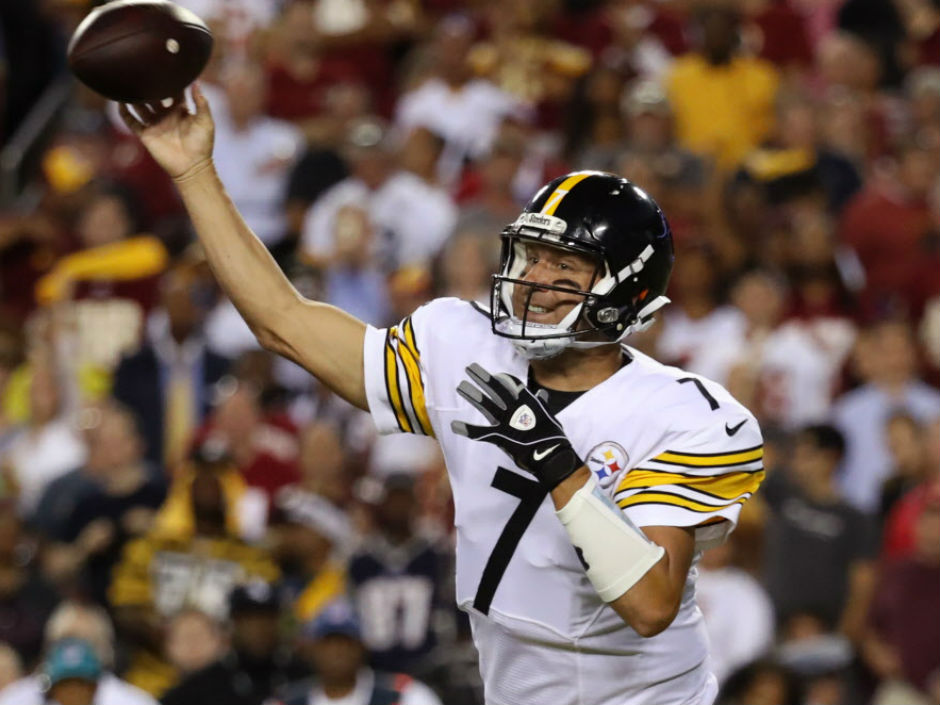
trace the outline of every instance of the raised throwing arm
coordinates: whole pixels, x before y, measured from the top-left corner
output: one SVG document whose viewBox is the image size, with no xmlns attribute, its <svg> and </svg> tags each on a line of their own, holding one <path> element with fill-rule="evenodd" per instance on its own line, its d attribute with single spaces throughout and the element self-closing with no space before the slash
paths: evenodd
<svg viewBox="0 0 940 705">
<path fill-rule="evenodd" d="M 154 124 L 146 124 L 132 114 L 125 105 L 121 107 L 122 117 L 155 159 L 175 181 L 216 278 L 263 346 L 300 364 L 338 394 L 360 408 L 367 409 L 364 380 L 362 347 L 366 328 L 363 322 L 335 307 L 303 298 L 288 281 L 263 244 L 248 227 L 226 193 L 212 161 L 214 126 L 208 103 L 198 87 L 194 85 L 193 94 L 196 110 L 191 114 L 184 104 Z"/>
</svg>

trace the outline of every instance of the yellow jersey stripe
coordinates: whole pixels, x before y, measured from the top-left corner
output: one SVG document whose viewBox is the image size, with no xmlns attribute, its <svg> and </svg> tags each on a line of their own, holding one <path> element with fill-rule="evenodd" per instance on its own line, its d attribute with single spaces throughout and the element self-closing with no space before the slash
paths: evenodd
<svg viewBox="0 0 940 705">
<path fill-rule="evenodd" d="M 651 459 L 663 463 L 694 467 L 719 467 L 751 463 L 762 459 L 764 449 L 760 446 L 755 448 L 732 453 L 713 455 L 703 455 L 689 454 L 672 451 L 667 451 Z"/>
<path fill-rule="evenodd" d="M 564 197 L 576 184 L 597 172 L 586 171 L 573 174 L 559 184 L 551 195 L 547 199 L 540 213 L 547 215 L 553 215 Z"/>
<path fill-rule="evenodd" d="M 618 501 L 618 506 L 622 508 L 646 504 L 655 504 L 673 506 L 701 513 L 711 513 L 725 509 L 736 504 L 743 504 L 748 497 L 742 497 L 723 506 L 716 506 L 700 503 L 680 495 L 659 491 L 661 492 L 641 492 Z"/>
<path fill-rule="evenodd" d="M 617 488 L 615 492 L 666 485 L 676 485 L 720 499 L 731 500 L 746 492 L 754 493 L 765 477 L 765 472 L 734 472 L 721 475 L 707 476 L 692 476 L 655 470 L 635 469 L 627 473 Z"/>
<path fill-rule="evenodd" d="M 398 351 L 405 368 L 409 382 L 409 398 L 416 417 L 423 433 L 429 436 L 434 436 L 427 411 L 423 388 L 423 382 L 419 365 L 419 358 L 415 352 L 413 345 L 409 345 L 407 340 L 408 334 L 408 325 L 411 321 L 406 321 L 405 330 L 406 340 L 400 342 Z"/>
<path fill-rule="evenodd" d="M 391 403 L 400 429 L 404 432 L 413 432 L 410 422 L 404 410 L 401 395 L 398 377 L 397 355 L 391 339 L 397 335 L 397 328 L 393 327 L 389 329 L 386 340 L 385 365 L 385 378 L 387 395 Z"/>
</svg>

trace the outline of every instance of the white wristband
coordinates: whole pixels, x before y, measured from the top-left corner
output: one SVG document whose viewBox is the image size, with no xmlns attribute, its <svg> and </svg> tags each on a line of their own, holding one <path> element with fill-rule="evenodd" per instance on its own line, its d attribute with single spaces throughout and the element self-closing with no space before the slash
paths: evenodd
<svg viewBox="0 0 940 705">
<path fill-rule="evenodd" d="M 585 564 L 587 576 L 601 598 L 608 603 L 621 596 L 643 577 L 650 568 L 658 562 L 665 552 L 662 547 L 650 541 L 597 486 L 596 480 L 591 477 L 556 514 L 567 530 L 572 543 L 579 550 Z"/>
</svg>

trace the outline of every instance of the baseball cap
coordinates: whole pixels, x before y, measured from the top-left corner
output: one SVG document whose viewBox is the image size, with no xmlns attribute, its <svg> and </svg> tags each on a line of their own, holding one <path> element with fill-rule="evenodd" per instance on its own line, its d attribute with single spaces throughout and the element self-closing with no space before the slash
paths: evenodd
<svg viewBox="0 0 940 705">
<path fill-rule="evenodd" d="M 267 613 L 278 614 L 281 606 L 278 592 L 275 586 L 262 580 L 253 580 L 238 585 L 232 590 L 229 596 L 229 613 L 233 615 L 249 613 Z"/>
<path fill-rule="evenodd" d="M 102 674 L 102 666 L 92 646 L 86 641 L 75 638 L 66 638 L 55 643 L 47 656 L 43 667 L 43 671 L 50 687 L 62 681 L 70 679 L 78 679 L 96 682 Z"/>
<path fill-rule="evenodd" d="M 318 639 L 332 635 L 343 635 L 357 640 L 361 639 L 361 629 L 359 620 L 353 607 L 350 602 L 344 599 L 338 599 L 328 604 L 312 619 L 303 625 L 301 629 L 301 635 L 309 639 Z"/>
</svg>

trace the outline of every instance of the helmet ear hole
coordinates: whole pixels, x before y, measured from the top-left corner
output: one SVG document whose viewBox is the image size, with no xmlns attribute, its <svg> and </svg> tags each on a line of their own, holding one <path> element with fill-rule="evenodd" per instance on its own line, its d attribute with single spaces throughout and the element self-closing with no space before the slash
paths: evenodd
<svg viewBox="0 0 940 705">
<path fill-rule="evenodd" d="M 615 322 L 619 318 L 619 313 L 617 309 L 612 307 L 607 307 L 597 311 L 596 317 L 599 323 L 604 324 L 610 324 Z"/>
</svg>

